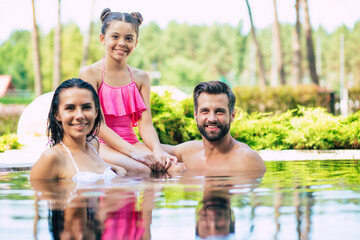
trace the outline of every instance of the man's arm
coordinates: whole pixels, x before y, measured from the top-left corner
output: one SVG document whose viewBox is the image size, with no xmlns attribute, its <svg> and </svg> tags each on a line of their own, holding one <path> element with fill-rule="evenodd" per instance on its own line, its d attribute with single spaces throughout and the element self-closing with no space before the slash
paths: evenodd
<svg viewBox="0 0 360 240">
<path fill-rule="evenodd" d="M 175 156 L 178 160 L 180 162 L 182 162 L 181 153 L 180 149 L 182 144 L 176 145 L 161 144 L 162 147 L 164 151 L 165 151 L 171 155 Z"/>
<path fill-rule="evenodd" d="M 182 172 L 186 170 L 186 166 L 183 162 L 182 157 L 182 150 L 185 144 L 186 143 L 181 143 L 183 144 L 176 145 L 172 145 L 162 144 L 162 148 L 171 155 L 176 156 L 178 161 L 179 162 L 175 163 L 172 162 L 171 166 L 166 170 L 169 172 Z"/>
</svg>

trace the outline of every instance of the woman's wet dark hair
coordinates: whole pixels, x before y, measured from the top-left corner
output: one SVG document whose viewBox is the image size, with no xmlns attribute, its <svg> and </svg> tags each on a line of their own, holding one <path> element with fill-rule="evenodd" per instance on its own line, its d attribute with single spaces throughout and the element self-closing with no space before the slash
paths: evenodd
<svg viewBox="0 0 360 240">
<path fill-rule="evenodd" d="M 95 105 L 95 109 L 97 113 L 97 117 L 95 118 L 94 125 L 91 131 L 87 135 L 87 141 L 91 141 L 99 131 L 100 125 L 103 120 L 101 112 L 100 104 L 99 99 L 97 93 L 93 87 L 93 86 L 86 82 L 78 78 L 73 78 L 65 81 L 55 90 L 51 104 L 49 113 L 48 118 L 48 123 L 47 134 L 49 138 L 50 142 L 50 146 L 53 146 L 61 141 L 62 141 L 64 132 L 63 127 L 61 122 L 57 121 L 55 116 L 58 112 L 59 108 L 60 95 L 63 90 L 72 88 L 87 89 L 91 92 Z"/>
<path fill-rule="evenodd" d="M 138 39 L 139 33 L 139 26 L 143 23 L 143 19 L 142 15 L 138 12 L 127 13 L 117 12 L 112 12 L 109 8 L 105 8 L 102 12 L 100 16 L 100 19 L 102 24 L 101 31 L 102 34 L 105 35 L 107 28 L 112 21 L 116 20 L 124 22 L 131 23 L 132 24 L 134 28 Z"/>
<path fill-rule="evenodd" d="M 228 105 L 230 114 L 233 113 L 235 105 L 236 99 L 235 95 L 234 94 L 228 84 L 225 83 L 220 81 L 210 81 L 206 82 L 202 82 L 197 85 L 194 89 L 193 95 L 195 112 L 197 112 L 198 106 L 198 98 L 200 94 L 204 92 L 210 94 L 218 94 L 225 93 L 228 97 L 229 101 Z"/>
</svg>

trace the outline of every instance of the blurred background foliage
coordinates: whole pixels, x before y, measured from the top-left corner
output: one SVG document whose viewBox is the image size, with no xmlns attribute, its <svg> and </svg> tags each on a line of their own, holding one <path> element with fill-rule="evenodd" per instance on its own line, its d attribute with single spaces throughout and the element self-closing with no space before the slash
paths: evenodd
<svg viewBox="0 0 360 240">
<path fill-rule="evenodd" d="M 251 65 L 256 60 L 251 57 L 252 36 L 243 33 L 241 21 L 236 27 L 228 24 L 196 25 L 180 24 L 172 20 L 165 28 L 160 28 L 157 23 L 151 22 L 141 27 L 138 46 L 133 54 L 129 59 L 129 64 L 149 72 L 152 77 L 152 85 L 167 85 L 176 86 L 189 94 L 193 87 L 199 82 L 211 80 L 224 80 L 232 86 L 258 86 L 257 73 L 251 81 Z M 315 49 L 322 47 L 321 56 L 317 56 L 321 61 L 321 72 L 318 73 L 321 86 L 336 92 L 339 90 L 339 62 L 340 50 L 339 43 L 340 35 L 344 35 L 345 43 L 345 74 L 349 89 L 360 86 L 360 58 L 358 52 L 358 43 L 360 39 L 360 22 L 357 22 L 352 30 L 343 25 L 330 34 L 321 27 L 313 31 Z M 0 75 L 11 75 L 15 88 L 32 90 L 34 79 L 32 63 L 31 32 L 22 30 L 15 30 L 0 46 Z M 78 26 L 72 23 L 62 25 L 61 50 L 61 80 L 78 76 L 84 49 L 83 45 L 84 37 Z M 53 65 L 54 58 L 53 49 L 54 29 L 46 34 L 40 31 L 41 72 L 43 76 L 42 85 L 45 93 L 52 90 Z M 286 84 L 290 84 L 293 54 L 291 34 L 294 26 L 287 24 L 281 24 L 281 33 L 283 48 L 284 67 Z M 257 31 L 257 37 L 262 51 L 266 75 L 270 79 L 272 63 L 272 26 Z M 99 40 L 100 24 L 97 22 L 93 24 L 87 64 L 93 63 L 103 57 L 104 49 Z M 309 74 L 306 69 L 307 62 L 306 58 L 302 57 L 304 72 L 303 84 L 310 84 Z M 303 35 L 301 41 L 304 56 L 306 47 Z"/>
</svg>

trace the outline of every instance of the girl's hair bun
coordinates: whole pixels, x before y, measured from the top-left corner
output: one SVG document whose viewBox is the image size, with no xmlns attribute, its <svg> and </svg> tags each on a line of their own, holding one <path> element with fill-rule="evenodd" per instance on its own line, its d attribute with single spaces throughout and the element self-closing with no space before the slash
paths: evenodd
<svg viewBox="0 0 360 240">
<path fill-rule="evenodd" d="M 143 19 L 142 15 L 138 12 L 132 12 L 131 14 L 137 21 L 140 27 L 141 23 L 142 25 Z"/>
<path fill-rule="evenodd" d="M 103 9 L 103 10 L 100 17 L 101 23 L 103 23 L 106 18 L 111 12 L 112 11 L 108 8 L 107 8 Z"/>
</svg>

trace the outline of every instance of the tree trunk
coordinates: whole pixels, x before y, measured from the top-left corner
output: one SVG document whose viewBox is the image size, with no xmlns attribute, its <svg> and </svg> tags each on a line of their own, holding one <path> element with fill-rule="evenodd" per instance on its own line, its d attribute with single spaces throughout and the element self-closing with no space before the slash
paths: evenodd
<svg viewBox="0 0 360 240">
<path fill-rule="evenodd" d="M 247 7 L 248 9 L 251 26 L 251 31 L 252 35 L 255 45 L 257 58 L 259 66 L 260 80 L 260 86 L 264 88 L 267 84 L 266 83 L 265 73 L 263 61 L 262 55 L 261 53 L 259 44 L 256 37 L 255 30 L 252 18 L 251 10 L 249 5 L 248 0 L 246 0 Z"/>
<path fill-rule="evenodd" d="M 302 82 L 302 78 L 303 76 L 301 64 L 302 60 L 301 46 L 300 42 L 301 28 L 300 21 L 299 4 L 300 0 L 296 0 L 295 6 L 296 10 L 296 23 L 292 36 L 293 34 L 292 46 L 293 50 L 292 75 L 292 84 L 293 86 L 300 85 Z"/>
<path fill-rule="evenodd" d="M 39 42 L 38 31 L 36 22 L 35 9 L 35 5 L 34 0 L 32 0 L 33 21 L 32 41 L 33 51 L 33 58 L 34 78 L 34 85 L 35 95 L 39 97 L 42 93 L 42 81 L 41 68 L 40 70 L 41 63 L 39 47 Z"/>
<path fill-rule="evenodd" d="M 81 63 L 81 67 L 87 66 L 86 65 L 89 53 L 90 43 L 92 27 L 92 20 L 94 5 L 95 0 L 93 0 L 91 1 L 90 14 L 90 21 L 88 30 L 84 37 L 84 51 L 83 58 Z"/>
<path fill-rule="evenodd" d="M 55 29 L 54 40 L 54 56 L 53 75 L 53 90 L 55 90 L 59 85 L 61 81 L 61 0 L 58 0 L 58 6 L 57 25 Z"/>
<path fill-rule="evenodd" d="M 302 2 L 302 6 L 304 10 L 305 19 L 304 23 L 304 27 L 307 45 L 307 55 L 311 79 L 313 83 L 319 85 L 319 81 L 318 78 L 316 71 L 315 57 L 314 53 L 312 36 L 312 32 L 311 28 L 310 21 L 308 6 L 307 0 L 301 0 Z"/>
<path fill-rule="evenodd" d="M 278 18 L 276 3 L 276 0 L 273 0 L 274 10 L 274 14 L 275 18 L 274 27 L 275 46 L 276 46 L 275 50 L 276 58 L 277 74 L 280 78 L 280 82 L 283 86 L 285 83 L 285 78 L 283 62 L 282 39 L 281 41 L 281 39 L 280 26 Z"/>
</svg>

